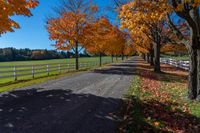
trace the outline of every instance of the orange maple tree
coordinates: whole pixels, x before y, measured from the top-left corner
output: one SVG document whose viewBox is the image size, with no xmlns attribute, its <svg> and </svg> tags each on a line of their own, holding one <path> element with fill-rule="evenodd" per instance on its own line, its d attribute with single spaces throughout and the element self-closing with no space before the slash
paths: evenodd
<svg viewBox="0 0 200 133">
<path fill-rule="evenodd" d="M 129 55 L 128 51 L 129 52 L 127 49 L 129 48 L 127 44 L 126 35 L 128 35 L 124 32 L 120 31 L 118 27 L 114 26 L 113 26 L 112 30 L 109 35 L 109 44 L 106 52 L 107 52 L 108 55 L 114 55 L 118 56 L 121 55 L 123 61 L 124 57 L 124 55 Z"/>
<path fill-rule="evenodd" d="M 154 58 L 155 56 L 154 63 L 154 71 L 156 72 L 160 72 L 160 49 L 163 39 L 164 36 L 163 31 L 163 26 L 164 26 L 163 22 L 165 18 L 166 15 L 171 8 L 167 5 L 165 0 L 153 1 L 155 0 L 136 0 L 127 4 L 123 5 L 119 16 L 121 19 L 121 24 L 122 24 L 121 28 L 125 28 L 129 30 L 132 34 L 142 34 L 149 38 L 149 39 L 154 45 Z"/>
<path fill-rule="evenodd" d="M 47 29 L 49 33 L 49 38 L 52 40 L 56 41 L 56 44 L 54 45 L 57 49 L 64 50 L 73 50 L 75 54 L 76 58 L 76 70 L 80 69 L 79 68 L 79 53 L 83 47 L 83 44 L 81 43 L 83 35 L 84 37 L 83 30 L 87 24 L 93 21 L 95 12 L 98 10 L 98 6 L 93 5 L 91 0 L 89 4 L 84 1 L 72 0 L 67 0 L 68 3 L 64 3 L 64 7 L 63 8 L 59 13 L 60 14 L 58 17 L 49 19 L 47 23 Z"/>
<path fill-rule="evenodd" d="M 123 55 L 131 53 L 130 52 L 126 44 L 126 34 L 118 29 L 118 27 L 112 25 L 107 18 L 103 17 L 102 17 L 99 19 L 94 23 L 92 23 L 85 27 L 83 40 L 82 44 L 83 43 L 88 52 L 95 54 L 99 54 L 100 60 L 100 66 L 102 63 L 102 56 L 103 54 L 110 55 L 113 57 L 115 55 L 122 55 L 123 58 Z M 112 59 L 113 61 L 113 58 Z"/>
<path fill-rule="evenodd" d="M 102 64 L 102 55 L 105 54 L 106 51 L 108 47 L 109 43 L 108 41 L 110 40 L 109 35 L 112 29 L 113 28 L 108 19 L 107 19 L 103 17 L 101 18 L 99 18 L 96 22 L 88 24 L 85 28 L 84 31 L 84 37 L 82 37 L 82 42 L 84 45 L 84 46 L 89 53 L 95 54 L 99 54 L 100 60 L 100 67 Z"/>
</svg>

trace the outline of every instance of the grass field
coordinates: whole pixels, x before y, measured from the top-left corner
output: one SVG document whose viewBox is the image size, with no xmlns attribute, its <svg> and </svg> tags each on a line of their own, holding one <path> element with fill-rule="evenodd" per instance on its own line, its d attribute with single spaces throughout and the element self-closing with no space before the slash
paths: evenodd
<svg viewBox="0 0 200 133">
<path fill-rule="evenodd" d="M 0 62 L 0 66 L 10 66 L 25 65 L 30 65 L 45 64 L 60 63 L 74 63 L 75 61 L 75 59 L 73 58 L 71 59 L 60 59 L 44 60 L 40 60 L 36 61 L 38 60 L 32 61 L 21 61 L 5 62 Z M 98 63 L 99 59 L 98 57 L 85 57 L 87 58 L 82 57 L 84 58 L 79 58 L 79 61 L 82 62 L 92 62 L 97 61 Z M 103 60 L 111 60 L 111 57 L 103 57 Z"/>
<path fill-rule="evenodd" d="M 0 62 L 0 77 L 3 76 L 14 76 L 13 67 L 16 66 L 17 72 L 16 74 L 19 75 L 23 75 L 17 77 L 17 82 L 27 80 L 29 80 L 33 78 L 32 73 L 32 66 L 34 66 L 34 72 L 38 74 L 34 74 L 34 78 L 44 77 L 45 76 L 50 75 L 48 76 L 55 75 L 56 75 L 60 73 L 66 73 L 70 71 L 74 71 L 75 69 L 75 59 L 55 59 L 51 60 L 47 60 L 31 61 L 24 61 L 6 62 Z M 79 58 L 79 63 L 81 64 L 86 62 L 87 63 L 96 63 L 88 66 L 80 66 L 80 69 L 89 69 L 93 67 L 98 67 L 99 65 L 99 57 L 89 57 L 87 58 Z M 7 78 L 0 78 L 0 87 L 8 84 L 16 82 L 14 78 L 15 77 L 9 77 Z M 104 57 L 102 58 L 102 62 L 103 64 L 107 63 L 111 63 L 111 57 Z M 46 66 L 47 68 L 46 64 L 52 64 L 53 65 L 49 65 L 49 70 L 55 72 L 52 72 L 46 73 Z M 61 69 L 63 70 L 59 71 L 58 70 L 58 64 L 62 64 Z M 69 66 L 65 66 L 68 64 L 73 64 Z M 116 61 L 116 58 L 114 58 L 114 61 Z M 26 74 L 29 74 L 28 77 Z M 26 76 L 22 76 L 25 74 Z M 45 64 L 45 65 L 41 65 L 44 64 Z M 9 66 L 11 67 L 6 67 Z"/>
</svg>

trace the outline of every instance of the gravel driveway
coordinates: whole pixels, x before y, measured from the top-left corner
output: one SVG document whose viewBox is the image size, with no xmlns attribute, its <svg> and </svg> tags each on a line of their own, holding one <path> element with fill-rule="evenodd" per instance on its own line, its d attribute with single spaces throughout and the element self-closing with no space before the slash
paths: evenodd
<svg viewBox="0 0 200 133">
<path fill-rule="evenodd" d="M 123 63 L 117 64 L 90 72 L 86 72 L 67 77 L 65 77 L 55 80 L 49 81 L 45 83 L 33 85 L 29 87 L 22 88 L 6 93 L 0 94 L 0 133 L 115 133 L 117 128 L 117 124 L 119 120 L 119 114 L 115 112 L 119 109 L 123 95 L 127 92 L 134 74 L 133 68 L 135 64 L 133 60 L 130 60 Z"/>
</svg>

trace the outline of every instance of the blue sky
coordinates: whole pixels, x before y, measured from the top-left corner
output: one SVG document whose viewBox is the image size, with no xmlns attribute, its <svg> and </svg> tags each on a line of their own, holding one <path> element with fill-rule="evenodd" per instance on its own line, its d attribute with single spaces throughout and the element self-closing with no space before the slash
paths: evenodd
<svg viewBox="0 0 200 133">
<path fill-rule="evenodd" d="M 55 48 L 50 45 L 54 43 L 53 42 L 49 40 L 47 31 L 46 30 L 45 26 L 46 18 L 51 15 L 53 14 L 53 12 L 52 8 L 59 4 L 59 0 L 39 0 L 40 2 L 39 6 L 33 10 L 32 11 L 33 16 L 29 18 L 28 17 L 18 16 L 12 18 L 19 23 L 21 27 L 21 28 L 12 33 L 8 33 L 4 34 L 0 37 L 0 48 L 10 47 L 21 48 L 40 49 L 53 49 Z M 95 4 L 96 2 L 99 6 L 101 11 L 105 14 L 108 13 L 103 9 L 108 5 L 110 5 L 112 0 L 95 0 Z"/>
</svg>

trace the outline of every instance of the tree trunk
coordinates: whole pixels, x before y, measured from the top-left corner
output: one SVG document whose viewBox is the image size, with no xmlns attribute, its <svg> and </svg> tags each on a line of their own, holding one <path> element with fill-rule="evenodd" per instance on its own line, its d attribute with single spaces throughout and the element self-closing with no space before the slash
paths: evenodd
<svg viewBox="0 0 200 133">
<path fill-rule="evenodd" d="M 154 72 L 159 73 L 161 72 L 160 65 L 160 43 L 154 43 L 154 58 L 155 56 L 154 61 Z"/>
<path fill-rule="evenodd" d="M 197 52 L 197 100 L 200 100 L 200 49 L 198 49 Z"/>
<path fill-rule="evenodd" d="M 150 63 L 150 57 L 148 52 L 146 55 L 146 59 L 147 63 Z"/>
<path fill-rule="evenodd" d="M 78 46 L 78 42 L 76 42 L 75 52 L 76 64 L 75 63 L 76 67 L 76 70 L 79 70 L 79 55 Z"/>
<path fill-rule="evenodd" d="M 150 52 L 150 66 L 154 66 L 154 51 L 152 49 Z"/>
<path fill-rule="evenodd" d="M 196 23 L 196 33 L 197 31 L 196 38 L 197 53 L 197 100 L 200 100 L 200 19 L 199 8 L 197 8 L 194 12 L 195 16 L 194 14 L 195 18 L 194 19 Z"/>
<path fill-rule="evenodd" d="M 122 61 L 124 60 L 124 54 L 121 55 Z"/>
<path fill-rule="evenodd" d="M 113 64 L 114 60 L 114 58 L 113 60 L 114 56 L 112 54 L 111 59 Z"/>
<path fill-rule="evenodd" d="M 189 77 L 188 81 L 189 79 L 188 86 L 188 95 L 189 99 L 196 99 L 197 95 L 197 51 L 193 48 L 189 48 L 189 54 L 190 66 L 189 73 Z"/>
<path fill-rule="evenodd" d="M 100 63 L 99 61 L 100 65 L 101 68 L 102 64 L 102 53 L 100 53 L 99 55 L 100 59 L 99 57 L 100 61 L 99 59 Z"/>
<path fill-rule="evenodd" d="M 143 59 L 146 61 L 146 58 L 145 54 L 142 54 Z"/>
</svg>

